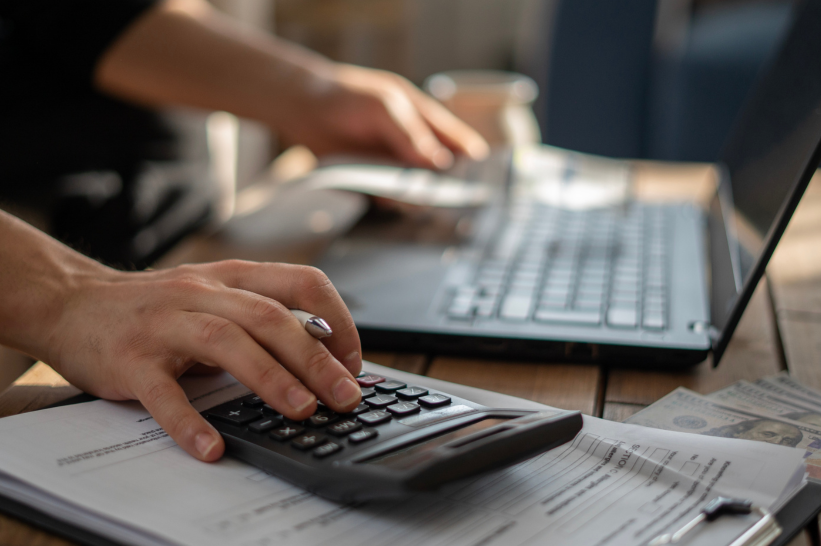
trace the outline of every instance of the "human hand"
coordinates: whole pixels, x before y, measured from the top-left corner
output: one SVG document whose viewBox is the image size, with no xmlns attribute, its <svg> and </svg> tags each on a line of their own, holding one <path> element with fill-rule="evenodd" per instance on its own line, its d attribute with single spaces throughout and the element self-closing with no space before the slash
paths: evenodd
<svg viewBox="0 0 821 546">
<path fill-rule="evenodd" d="M 225 445 L 216 430 L 190 405 L 176 378 L 198 363 L 226 370 L 285 416 L 296 420 L 308 418 L 315 410 L 317 397 L 334 411 L 348 412 L 357 406 L 362 394 L 354 378 L 361 368 L 361 350 L 358 335 L 348 310 L 326 276 L 315 268 L 291 265 L 230 261 L 127 274 L 106 269 L 104 275 L 87 276 L 74 284 L 56 324 L 48 336 L 50 350 L 47 361 L 71 383 L 92 394 L 112 400 L 138 399 L 173 439 L 190 454 L 206 462 L 220 459 Z M 334 332 L 333 336 L 320 341 L 309 335 L 288 309 L 299 308 L 326 319 Z"/>
<path fill-rule="evenodd" d="M 450 113 L 446 108 L 404 78 L 394 73 L 344 64 L 337 64 L 314 70 L 292 96 L 293 108 L 278 104 L 278 109 L 290 112 L 290 116 L 277 127 L 288 139 L 308 147 L 317 155 L 332 153 L 372 153 L 389 155 L 416 166 L 435 169 L 445 169 L 453 163 L 453 154 L 461 154 L 477 160 L 483 159 L 488 153 L 488 145 L 476 131 Z"/>
</svg>

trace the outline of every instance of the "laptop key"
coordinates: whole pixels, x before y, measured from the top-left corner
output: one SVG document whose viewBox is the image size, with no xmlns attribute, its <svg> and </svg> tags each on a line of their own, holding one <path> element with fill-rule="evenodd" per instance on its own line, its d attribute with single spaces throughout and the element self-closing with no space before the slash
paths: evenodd
<svg viewBox="0 0 821 546">
<path fill-rule="evenodd" d="M 665 327 L 665 323 L 663 315 L 660 313 L 646 313 L 643 318 L 642 327 L 649 330 L 663 330 Z"/>
<path fill-rule="evenodd" d="M 540 307 L 536 312 L 534 319 L 539 322 L 578 325 L 597 325 L 601 323 L 601 313 L 598 309 L 582 310 L 559 310 L 552 308 Z"/>
<path fill-rule="evenodd" d="M 609 326 L 620 328 L 635 328 L 637 325 L 637 312 L 635 307 L 618 307 L 609 309 L 607 315 L 607 322 Z"/>
<path fill-rule="evenodd" d="M 525 320 L 529 317 L 534 298 L 530 295 L 509 294 L 503 301 L 499 314 L 501 319 L 510 320 Z"/>
</svg>

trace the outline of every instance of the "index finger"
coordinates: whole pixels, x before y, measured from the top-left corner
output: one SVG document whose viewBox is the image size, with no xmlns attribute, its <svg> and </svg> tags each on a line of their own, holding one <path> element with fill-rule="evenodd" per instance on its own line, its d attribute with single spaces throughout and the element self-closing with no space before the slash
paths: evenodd
<svg viewBox="0 0 821 546">
<path fill-rule="evenodd" d="M 212 264 L 220 281 L 227 286 L 255 293 L 277 301 L 290 309 L 300 309 L 315 315 L 325 320 L 334 332 L 332 336 L 321 340 L 335 358 L 339 361 L 355 376 L 361 371 L 362 358 L 360 340 L 353 320 L 344 302 L 328 278 L 319 270 L 312 267 L 287 264 L 261 263 L 238 261 L 229 261 Z"/>
<path fill-rule="evenodd" d="M 489 145 L 480 134 L 466 123 L 457 117 L 441 104 L 414 86 L 411 92 L 412 97 L 421 116 L 428 124 L 439 140 L 454 152 L 461 153 L 475 160 L 481 160 L 486 158 L 489 152 Z"/>
</svg>

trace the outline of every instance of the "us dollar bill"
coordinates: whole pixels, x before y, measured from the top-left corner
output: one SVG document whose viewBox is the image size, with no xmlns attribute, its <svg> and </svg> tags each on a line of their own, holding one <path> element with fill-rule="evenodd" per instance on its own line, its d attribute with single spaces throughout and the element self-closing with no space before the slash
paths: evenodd
<svg viewBox="0 0 821 546">
<path fill-rule="evenodd" d="M 812 477 L 821 478 L 821 427 L 781 417 L 724 405 L 684 388 L 678 388 L 657 402 L 628 418 L 625 422 L 648 427 L 720 437 L 743 439 L 765 442 L 803 449 L 808 470 Z"/>
<path fill-rule="evenodd" d="M 782 398 L 788 398 L 793 401 L 802 405 L 809 406 L 821 412 L 821 393 L 817 390 L 802 384 L 798 380 L 785 373 L 760 379 L 754 383 L 761 388 L 766 390 L 775 396 Z"/>
<path fill-rule="evenodd" d="M 724 389 L 704 396 L 720 404 L 772 417 L 779 417 L 790 420 L 802 422 L 821 429 L 821 409 L 794 396 L 786 390 L 779 387 L 762 384 L 755 384 L 745 381 L 740 381 Z"/>
</svg>

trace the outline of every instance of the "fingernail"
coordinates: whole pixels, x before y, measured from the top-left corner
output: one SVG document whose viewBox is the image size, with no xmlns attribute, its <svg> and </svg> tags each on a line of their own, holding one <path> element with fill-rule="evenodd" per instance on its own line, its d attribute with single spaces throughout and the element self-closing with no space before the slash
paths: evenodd
<svg viewBox="0 0 821 546">
<path fill-rule="evenodd" d="M 315 396 L 303 388 L 297 387 L 292 387 L 287 394 L 287 398 L 289 403 L 295 411 L 300 411 L 310 405 L 316 400 Z"/>
<path fill-rule="evenodd" d="M 200 454 L 202 458 L 207 458 L 210 453 L 219 442 L 219 439 L 214 436 L 212 433 L 202 432 L 195 437 L 195 447 Z"/>
<path fill-rule="evenodd" d="M 345 357 L 343 361 L 343 365 L 355 376 L 361 372 L 362 368 L 362 359 L 360 353 L 355 351 Z"/>
<path fill-rule="evenodd" d="M 345 407 L 351 404 L 361 397 L 361 391 L 358 385 L 349 379 L 343 377 L 336 385 L 333 390 L 333 395 L 335 400 L 340 406 Z"/>
<path fill-rule="evenodd" d="M 452 153 L 445 148 L 440 148 L 431 155 L 431 159 L 436 167 L 439 169 L 446 169 L 452 166 L 454 162 L 454 158 Z"/>
</svg>

